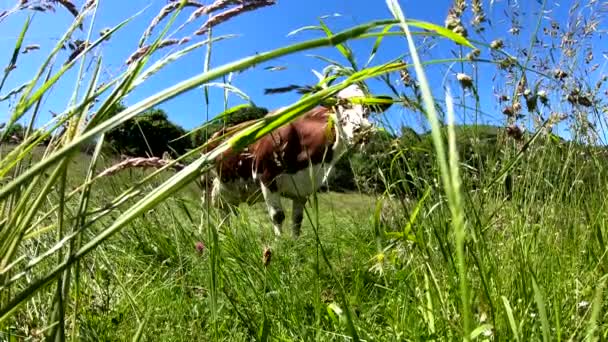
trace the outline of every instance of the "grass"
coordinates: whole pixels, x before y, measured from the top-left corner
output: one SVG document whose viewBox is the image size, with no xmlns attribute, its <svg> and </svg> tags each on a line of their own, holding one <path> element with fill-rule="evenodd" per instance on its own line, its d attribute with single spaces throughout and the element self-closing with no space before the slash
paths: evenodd
<svg viewBox="0 0 608 342">
<path fill-rule="evenodd" d="M 275 240 L 263 206 L 245 207 L 241 215 L 228 226 L 219 226 L 217 327 L 219 339 L 248 340 L 266 326 L 274 340 L 343 340 L 348 333 L 337 286 L 344 286 L 360 337 L 365 340 L 456 339 L 460 320 L 458 274 L 446 207 L 434 208 L 436 198 L 427 201 L 412 227 L 419 242 L 381 237 L 382 246 L 391 247 L 378 254 L 374 221 L 376 199 L 370 195 L 330 193 L 320 194 L 319 236 L 332 266 L 331 272 L 319 256 L 310 222 L 305 220 L 302 238 Z M 497 199 L 480 204 L 485 195 L 474 196 L 465 208 L 470 218 L 474 209 L 479 217 L 466 244 L 473 326 L 477 327 L 492 322 L 492 339 L 541 340 L 543 335 L 542 316 L 537 301 L 541 296 L 551 328 L 550 335 L 579 340 L 586 334 L 597 283 L 605 269 L 604 253 L 596 233 L 606 236 L 603 191 L 591 192 L 584 200 L 575 193 L 565 200 L 556 196 L 529 201 L 525 189 L 519 188 L 510 203 Z M 83 340 L 122 340 L 130 338 L 147 317 L 143 340 L 171 340 L 214 339 L 210 308 L 210 251 L 197 191 L 194 187 L 185 190 L 135 221 L 100 247 L 94 255 L 85 261 L 80 282 L 78 333 Z M 26 314 L 16 316 L 13 333 L 18 336 L 31 336 L 44 327 L 44 312 L 43 307 L 29 307 Z M 138 171 L 126 171 L 99 188 L 102 193 L 93 193 L 92 208 L 103 206 L 102 198 L 113 198 L 128 184 L 141 177 Z M 390 200 L 383 209 L 382 231 L 398 232 L 409 214 Z M 261 258 L 266 247 L 272 251 L 271 261 L 266 267 Z M 513 331 L 508 319 L 507 302 L 517 329 Z M 201 253 L 195 246 L 200 240 L 206 247 Z M 78 165 L 83 165 L 88 156 L 80 156 Z"/>
<path fill-rule="evenodd" d="M 503 42 L 487 44 L 461 36 L 464 1 L 454 1 L 447 28 L 407 19 L 397 1 L 386 1 L 395 19 L 379 20 L 334 33 L 322 20 L 318 30 L 326 36 L 267 51 L 225 65 L 211 66 L 211 47 L 219 38 L 209 32 L 206 39 L 175 51 L 148 66 L 152 53 L 176 32 L 169 31 L 185 1 L 158 15 L 168 21 L 151 43 L 149 31 L 142 38 L 142 47 L 125 71 L 101 87 L 102 57 L 90 54 L 92 47 L 121 32 L 122 23 L 104 34 L 97 41 L 82 46 L 53 74 L 52 62 L 80 22 L 97 10 L 98 3 L 75 12 L 75 21 L 31 80 L 16 90 L 11 120 L 29 121 L 27 134 L 19 145 L 0 145 L 0 339 L 33 340 L 279 340 L 489 340 L 606 340 L 608 333 L 605 310 L 607 166 L 604 147 L 589 146 L 599 140 L 606 106 L 589 93 L 590 74 L 575 67 L 596 16 L 585 22 L 575 20 L 570 37 L 580 38 L 581 42 L 562 42 L 562 54 L 570 59 L 552 63 L 553 74 L 531 52 L 508 55 Z M 229 221 L 220 221 L 216 211 L 201 203 L 201 193 L 194 181 L 216 155 L 229 147 L 242 147 L 333 96 L 340 88 L 374 78 L 385 82 L 394 93 L 394 102 L 420 112 L 430 124 L 430 162 L 421 162 L 410 177 L 421 191 L 419 196 L 405 197 L 398 187 L 407 179 L 405 167 L 411 154 L 406 146 L 393 146 L 397 167 L 387 174 L 380 164 L 376 170 L 391 191 L 379 194 L 324 192 L 310 200 L 300 239 L 274 238 L 263 204 L 243 208 Z M 335 46 L 348 65 L 334 65 L 318 77 L 327 86 L 283 108 L 276 116 L 233 131 L 235 135 L 201 156 L 199 147 L 178 159 L 188 165 L 179 171 L 127 169 L 107 177 L 94 177 L 118 159 L 106 152 L 104 134 L 135 116 L 186 91 L 223 77 L 225 83 L 211 83 L 230 90 L 226 77 L 260 63 L 322 46 Z M 462 70 L 485 63 L 496 66 L 501 91 L 510 94 L 499 101 L 505 109 L 505 125 L 516 131 L 523 122 L 523 101 L 534 131 L 529 134 L 494 134 L 491 140 L 494 150 L 475 143 L 470 152 L 480 164 L 464 165 L 459 136 L 489 135 L 482 125 L 463 130 L 453 126 L 455 111 L 479 115 L 479 97 L 473 106 L 465 100 L 480 85 L 470 76 L 459 93 L 432 94 L 425 73 L 428 66 L 449 64 L 447 74 L 457 63 Z M 110 109 L 151 75 L 199 47 L 207 47 L 205 71 L 112 114 Z M 33 127 L 42 101 L 68 70 L 80 63 L 79 75 L 83 77 L 85 61 L 95 70 L 76 82 L 72 105 L 45 126 Z M 383 64 L 370 64 L 384 36 L 400 36 L 413 64 L 401 63 L 402 55 Z M 421 60 L 416 42 L 418 37 L 449 41 L 457 58 Z M 546 133 L 559 112 L 574 111 L 566 117 L 572 131 L 573 141 L 561 141 Z M 375 43 L 365 68 L 360 68 L 348 40 L 374 37 Z M 6 80 L 19 57 L 23 37 L 29 33 L 27 19 L 4 74 Z M 553 93 L 554 107 L 542 107 L 537 104 L 539 84 Z M 475 29 L 482 25 L 483 5 L 472 0 Z M 468 57 L 472 46 L 484 49 L 490 59 Z M 535 42 L 541 21 L 537 16 L 529 50 L 540 49 Z M 550 28 L 545 39 L 559 39 L 558 29 Z M 79 153 L 83 146 L 96 144 L 92 154 Z M 403 89 L 393 87 L 394 75 L 401 78 Z M 51 140 L 47 148 L 37 147 L 40 140 Z M 515 26 L 517 11 L 513 10 L 511 20 Z M 416 70 L 415 79 L 406 70 Z"/>
</svg>

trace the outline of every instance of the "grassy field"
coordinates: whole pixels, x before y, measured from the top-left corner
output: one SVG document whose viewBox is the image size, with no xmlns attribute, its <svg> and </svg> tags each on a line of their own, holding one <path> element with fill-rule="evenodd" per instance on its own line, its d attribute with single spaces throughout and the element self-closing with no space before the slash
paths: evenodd
<svg viewBox="0 0 608 342">
<path fill-rule="evenodd" d="M 84 340 L 127 340 L 144 324 L 142 340 L 184 341 L 193 340 L 250 340 L 268 333 L 272 340 L 345 340 L 349 334 L 344 311 L 347 302 L 360 338 L 367 340 L 454 340 L 459 336 L 461 307 L 453 238 L 446 201 L 435 191 L 421 204 L 387 199 L 378 206 L 379 197 L 356 194 L 323 193 L 318 196 L 318 211 L 310 203 L 301 238 L 295 241 L 287 235 L 275 240 L 264 206 L 242 207 L 242 212 L 227 225 L 219 225 L 214 212 L 207 216 L 197 187 L 193 184 L 130 224 L 83 260 L 77 294 L 78 334 Z M 480 340 L 542 340 L 544 328 L 558 340 L 581 340 L 598 323 L 598 333 L 605 338 L 605 304 L 601 290 L 606 267 L 604 242 L 606 235 L 605 184 L 569 180 L 565 188 L 551 170 L 559 161 L 530 158 L 527 168 L 532 170 L 534 162 L 545 163 L 545 173 L 522 174 L 509 201 L 498 192 L 467 191 L 466 204 L 469 237 L 466 242 L 467 281 L 470 287 L 473 323 Z M 129 169 L 110 177 L 92 193 L 92 208 L 103 208 L 107 199 L 117 197 L 124 188 L 142 178 L 146 171 Z M 38 299 L 17 316 L 12 330 L 15 336 L 37 336 L 45 326 L 44 319 L 48 301 Z M 75 186 L 89 156 L 82 155 L 74 160 Z M 111 217 L 92 226 L 87 234 L 94 236 Z M 272 257 L 265 262 L 263 255 L 268 248 Z M 565 189 L 540 195 L 548 188 Z M 411 216 L 416 208 L 420 210 L 416 217 Z"/>
</svg>

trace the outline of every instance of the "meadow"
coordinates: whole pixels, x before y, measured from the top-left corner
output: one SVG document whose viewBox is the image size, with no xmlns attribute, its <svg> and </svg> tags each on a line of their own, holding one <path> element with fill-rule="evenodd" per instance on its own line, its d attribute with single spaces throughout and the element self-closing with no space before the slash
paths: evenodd
<svg viewBox="0 0 608 342">
<path fill-rule="evenodd" d="M 496 40 L 487 43 L 470 36 L 484 34 L 486 2 L 455 0 L 444 23 L 428 23 L 406 18 L 398 1 L 384 1 L 392 17 L 333 33 L 321 20 L 319 37 L 215 67 L 209 62 L 215 35 L 182 47 L 156 60 L 151 55 L 176 43 L 171 35 L 179 12 L 207 8 L 193 1 L 168 3 L 153 21 L 160 36 L 151 39 L 151 29 L 142 34 L 142 42 L 123 73 L 102 84 L 103 59 L 92 51 L 104 40 L 120 33 L 121 25 L 80 42 L 66 63 L 50 67 L 77 27 L 103 3 L 39 2 L 75 11 L 75 21 L 32 80 L 12 92 L 0 86 L 0 95 L 8 93 L 14 102 L 0 142 L 0 341 L 76 340 L 97 341 L 252 341 L 428 341 L 600 341 L 608 339 L 606 288 L 608 223 L 608 155 L 603 141 L 606 110 L 602 70 L 585 61 L 605 3 L 572 4 L 566 34 L 539 13 L 533 37 L 516 37 L 508 44 L 530 43 L 529 50 L 552 50 L 541 57 Z M 226 222 L 203 198 L 199 177 L 210 168 L 213 157 L 230 146 L 244 146 L 324 101 L 349 84 L 373 79 L 385 84 L 396 106 L 419 112 L 429 127 L 413 142 L 403 134 L 386 143 L 369 146 L 351 160 L 360 191 L 321 191 L 309 200 L 300 238 L 275 237 L 264 204 L 240 207 L 239 214 Z M 276 116 L 241 129 L 209 152 L 198 146 L 179 156 L 138 166 L 134 159 L 122 159 L 107 146 L 106 135 L 128 120 L 193 88 L 221 79 L 224 90 L 248 98 L 226 80 L 226 76 L 274 59 L 321 46 L 336 47 L 344 64 L 330 63 L 319 77 L 319 88 L 288 105 Z M 204 72 L 115 111 L 112 107 L 156 73 L 197 47 L 207 47 Z M 494 66 L 503 126 L 455 125 L 455 115 L 482 116 L 478 90 L 490 87 L 475 80 L 478 63 Z M 83 76 L 86 63 L 92 63 L 86 77 L 78 77 L 70 106 L 44 124 L 36 122 L 42 100 L 70 67 Z M 408 54 L 383 63 L 359 65 L 356 60 L 371 61 L 370 56 L 356 56 L 347 45 L 348 40 L 369 37 L 375 54 L 384 36 L 399 36 Z M 461 70 L 443 93 L 432 92 L 425 68 L 433 64 L 452 64 Z M 428 37 L 449 45 L 457 56 L 452 59 L 428 59 Z M 7 131 L 16 121 L 28 128 L 19 141 L 7 142 Z M 17 62 L 28 25 L 26 21 L 5 76 Z M 203 27 L 208 29 L 233 17 L 210 17 Z M 570 133 L 564 140 L 551 130 L 559 125 Z M 275 2 L 249 1 L 256 11 Z M 30 11 L 32 3 L 20 2 L 13 11 Z M 543 42 L 534 41 L 544 29 Z"/>
</svg>

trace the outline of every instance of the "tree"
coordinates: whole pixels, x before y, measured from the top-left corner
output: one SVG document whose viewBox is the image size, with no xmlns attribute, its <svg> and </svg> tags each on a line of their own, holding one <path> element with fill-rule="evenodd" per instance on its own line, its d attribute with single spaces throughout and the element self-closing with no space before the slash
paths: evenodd
<svg viewBox="0 0 608 342">
<path fill-rule="evenodd" d="M 18 123 L 14 123 L 9 127 L 5 128 L 7 131 L 3 141 L 1 142 L 6 143 L 19 143 L 24 139 L 26 130 L 24 126 Z M 4 123 L 3 126 L 5 125 Z"/>
<path fill-rule="evenodd" d="M 107 140 L 116 152 L 133 156 L 152 156 L 161 157 L 165 151 L 175 156 L 183 154 L 191 147 L 191 143 L 189 139 L 185 138 L 177 139 L 186 134 L 186 130 L 168 120 L 167 114 L 162 109 L 151 109 L 129 120 L 123 124 L 109 132 L 106 137 Z M 117 111 L 121 110 L 118 105 Z"/>
<path fill-rule="evenodd" d="M 248 106 L 239 108 L 223 117 L 211 123 L 204 128 L 196 129 L 191 136 L 192 146 L 198 146 L 203 145 L 208 139 L 212 135 L 224 127 L 228 127 L 250 120 L 258 119 L 264 116 L 268 113 L 268 109 L 262 107 L 252 106 Z"/>
</svg>

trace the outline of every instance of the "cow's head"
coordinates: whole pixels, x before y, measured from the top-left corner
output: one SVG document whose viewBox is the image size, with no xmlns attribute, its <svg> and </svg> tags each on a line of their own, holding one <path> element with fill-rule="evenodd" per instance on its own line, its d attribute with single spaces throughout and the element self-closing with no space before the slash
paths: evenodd
<svg viewBox="0 0 608 342">
<path fill-rule="evenodd" d="M 369 120 L 369 116 L 372 111 L 379 111 L 382 112 L 389 108 L 391 104 L 386 104 L 381 107 L 374 106 L 374 110 L 370 106 L 355 102 L 348 101 L 348 99 L 357 98 L 363 98 L 367 96 L 361 87 L 355 83 L 338 92 L 337 97 L 338 97 L 337 114 L 344 137 L 349 143 L 355 143 L 364 139 L 367 134 L 373 129 L 373 125 Z"/>
</svg>

